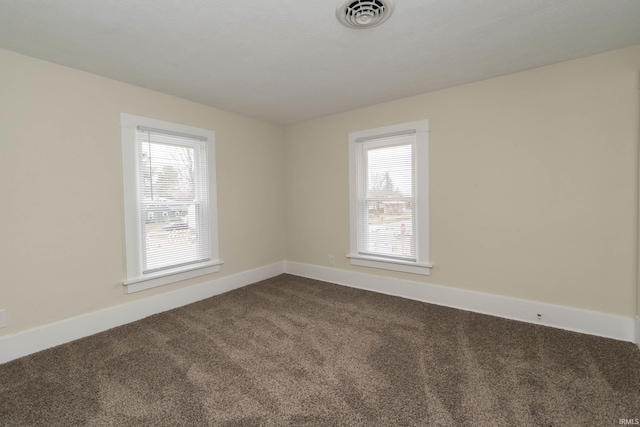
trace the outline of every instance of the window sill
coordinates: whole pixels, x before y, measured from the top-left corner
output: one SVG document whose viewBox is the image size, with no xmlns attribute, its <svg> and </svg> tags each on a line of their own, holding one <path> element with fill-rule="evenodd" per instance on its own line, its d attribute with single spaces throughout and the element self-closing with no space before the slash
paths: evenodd
<svg viewBox="0 0 640 427">
<path fill-rule="evenodd" d="M 354 265 L 396 271 L 424 275 L 430 275 L 430 271 L 433 266 L 429 264 L 420 263 L 382 258 L 357 254 L 348 254 L 347 256 L 350 260 L 351 265 Z"/>
<path fill-rule="evenodd" d="M 224 263 L 221 259 L 187 269 L 169 270 L 124 281 L 123 284 L 126 288 L 126 293 L 132 293 L 161 286 L 213 273 L 220 271 L 220 265 Z"/>
</svg>

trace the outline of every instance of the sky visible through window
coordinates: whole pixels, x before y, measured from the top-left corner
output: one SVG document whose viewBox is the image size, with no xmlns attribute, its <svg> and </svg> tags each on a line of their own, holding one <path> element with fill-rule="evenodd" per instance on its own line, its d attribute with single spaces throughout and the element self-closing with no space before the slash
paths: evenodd
<svg viewBox="0 0 640 427">
<path fill-rule="evenodd" d="M 408 144 L 371 149 L 367 151 L 368 179 L 368 190 L 386 190 L 399 191 L 403 197 L 410 197 L 412 194 L 412 146 Z"/>
<path fill-rule="evenodd" d="M 141 146 L 141 166 L 142 192 L 146 207 L 142 213 L 143 233 L 145 244 L 145 269 L 148 271 L 182 263 L 188 263 L 198 260 L 197 204 L 193 203 L 195 199 L 195 157 L 195 151 L 192 147 L 152 142 L 144 142 Z"/>
<path fill-rule="evenodd" d="M 415 242 L 413 238 L 413 208 L 411 200 L 407 200 L 413 193 L 412 144 L 401 144 L 376 148 L 370 148 L 366 151 L 367 175 L 367 195 L 366 210 L 367 214 L 366 233 L 363 238 L 365 252 L 369 253 L 394 257 L 411 259 L 415 257 Z"/>
<path fill-rule="evenodd" d="M 144 143 L 142 147 L 142 177 L 144 184 L 143 192 L 146 200 L 170 200 L 183 201 L 194 200 L 194 152 L 193 148 L 157 143 Z"/>
</svg>

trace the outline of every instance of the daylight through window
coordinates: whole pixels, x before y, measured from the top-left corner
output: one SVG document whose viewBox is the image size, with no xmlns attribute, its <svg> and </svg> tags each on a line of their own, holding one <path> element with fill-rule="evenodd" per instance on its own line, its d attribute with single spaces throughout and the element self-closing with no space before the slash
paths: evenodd
<svg viewBox="0 0 640 427">
<path fill-rule="evenodd" d="M 351 241 L 349 258 L 350 264 L 422 274 L 430 274 L 429 252 L 428 157 L 428 122 L 424 120 L 358 132 L 349 133 L 350 197 L 350 225 Z"/>
<path fill-rule="evenodd" d="M 149 273 L 191 264 L 206 262 L 210 260 L 208 236 L 206 141 L 196 137 L 172 135 L 139 127 L 137 134 L 139 147 L 139 183 L 142 239 L 144 243 L 143 250 L 143 274 Z"/>
<path fill-rule="evenodd" d="M 129 115 L 122 114 L 123 167 L 127 272 L 126 286 L 129 293 L 218 271 L 222 261 L 218 260 L 217 235 L 215 166 L 215 134 L 211 131 Z"/>
<path fill-rule="evenodd" d="M 415 140 L 414 133 L 405 135 L 368 140 L 359 143 L 359 174 L 360 182 L 358 186 L 358 215 L 361 219 L 358 230 L 359 242 L 358 253 L 366 255 L 371 255 L 415 261 L 416 257 L 416 249 L 413 231 L 415 227 L 414 208 L 414 176 L 413 157 Z"/>
</svg>

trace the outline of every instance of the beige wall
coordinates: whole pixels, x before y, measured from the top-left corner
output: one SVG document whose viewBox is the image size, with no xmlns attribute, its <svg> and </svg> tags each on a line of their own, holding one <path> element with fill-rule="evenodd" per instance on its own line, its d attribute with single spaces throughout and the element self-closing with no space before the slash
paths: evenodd
<svg viewBox="0 0 640 427">
<path fill-rule="evenodd" d="M 285 224 L 283 219 L 284 187 L 282 128 L 173 97 L 13 53 L 0 50 L 0 195 L 2 204 L 0 223 L 0 307 L 7 310 L 8 327 L 0 330 L 1 336 L 193 284 L 259 267 L 283 260 Z M 220 273 L 127 296 L 121 284 L 124 276 L 123 223 L 120 124 L 120 112 L 215 130 L 217 139 L 220 254 L 225 263 Z"/>
<path fill-rule="evenodd" d="M 326 266 L 328 254 L 336 255 L 336 268 L 390 276 L 628 316 L 636 312 L 637 166 L 640 50 L 639 46 L 288 126 L 280 127 L 35 59 L 0 50 L 0 195 L 2 202 L 0 226 L 0 307 L 7 310 L 8 327 L 0 330 L 1 336 L 287 259 Z M 123 112 L 214 130 L 217 136 L 220 249 L 224 264 L 219 274 L 129 295 L 123 291 L 124 265 L 119 113 Z M 432 276 L 425 277 L 350 266 L 344 256 L 349 248 L 347 132 L 427 118 L 430 122 Z"/>
<path fill-rule="evenodd" d="M 389 276 L 632 317 L 636 311 L 637 164 L 638 154 L 638 71 L 640 67 L 640 46 L 572 61 L 296 124 L 285 129 L 287 256 L 288 260 L 326 266 L 328 254 L 336 255 L 336 268 Z M 421 119 L 430 120 L 431 260 L 435 266 L 430 277 L 425 277 L 350 266 L 344 255 L 349 251 L 349 237 L 347 136 L 349 132 Z"/>
</svg>

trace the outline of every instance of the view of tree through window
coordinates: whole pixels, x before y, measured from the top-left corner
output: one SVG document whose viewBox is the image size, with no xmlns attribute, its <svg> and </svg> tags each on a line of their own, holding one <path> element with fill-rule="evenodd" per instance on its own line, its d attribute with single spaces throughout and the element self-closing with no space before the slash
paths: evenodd
<svg viewBox="0 0 640 427">
<path fill-rule="evenodd" d="M 155 143 L 142 144 L 142 166 L 141 170 L 144 187 L 143 198 L 152 200 L 194 201 L 195 190 L 194 183 L 194 149 L 190 147 L 173 146 Z"/>
<path fill-rule="evenodd" d="M 197 195 L 196 183 L 198 152 L 193 146 L 177 144 L 176 137 L 170 136 L 154 135 L 153 139 L 142 141 L 140 148 L 140 188 L 142 204 L 141 218 L 145 248 L 144 271 L 160 270 L 165 267 L 201 261 L 199 246 L 198 220 L 200 207 Z"/>
<path fill-rule="evenodd" d="M 349 133 L 349 195 L 350 251 L 348 256 L 352 265 L 426 275 L 430 275 L 429 245 L 428 120 L 420 120 L 411 122 L 358 131 Z"/>
<path fill-rule="evenodd" d="M 403 144 L 387 146 L 366 148 L 367 181 L 366 186 L 367 190 L 365 199 L 367 214 L 367 229 L 365 235 L 365 246 L 364 251 L 372 254 L 411 259 L 415 258 L 415 243 L 413 237 L 414 222 L 413 215 L 413 161 L 411 144 Z"/>
</svg>

